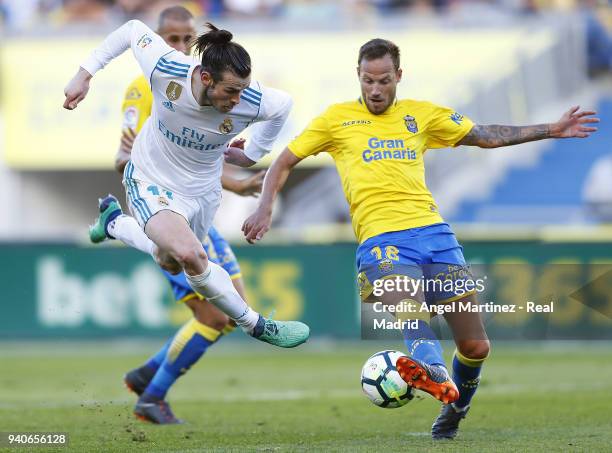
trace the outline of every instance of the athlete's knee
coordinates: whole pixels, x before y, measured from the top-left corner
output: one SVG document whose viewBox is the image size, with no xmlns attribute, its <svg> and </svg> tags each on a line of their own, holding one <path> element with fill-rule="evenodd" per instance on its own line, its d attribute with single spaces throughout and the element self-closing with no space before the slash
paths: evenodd
<svg viewBox="0 0 612 453">
<path fill-rule="evenodd" d="M 156 251 L 155 254 L 155 259 L 158 265 L 164 270 L 174 275 L 179 274 L 182 270 L 181 265 L 174 259 L 170 255 Z"/>
<path fill-rule="evenodd" d="M 176 275 L 182 272 L 182 268 L 179 264 L 174 261 L 170 262 L 162 262 L 158 261 L 159 266 L 164 270 L 168 272 L 173 275 Z"/>
<path fill-rule="evenodd" d="M 458 351 L 465 357 L 471 359 L 478 360 L 482 360 L 487 358 L 490 352 L 490 344 L 489 340 L 485 339 L 472 339 L 460 341 L 457 347 Z"/>
<path fill-rule="evenodd" d="M 178 262 L 183 269 L 187 268 L 206 267 L 207 265 L 207 257 L 202 247 L 198 245 L 199 246 L 183 246 L 178 248 L 174 251 L 173 255 L 174 259 Z"/>
</svg>

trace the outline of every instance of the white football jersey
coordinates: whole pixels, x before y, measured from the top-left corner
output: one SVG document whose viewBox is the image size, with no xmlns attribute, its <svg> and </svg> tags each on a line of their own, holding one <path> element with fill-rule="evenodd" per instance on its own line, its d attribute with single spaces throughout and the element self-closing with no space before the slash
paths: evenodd
<svg viewBox="0 0 612 453">
<path fill-rule="evenodd" d="M 159 36 L 139 20 L 131 20 L 109 35 L 81 66 L 92 75 L 130 47 L 143 72 L 149 79 L 154 99 L 151 115 L 136 138 L 131 158 L 135 168 L 133 178 L 153 182 L 182 196 L 195 197 L 219 187 L 223 161 L 223 152 L 229 142 L 247 127 L 252 126 L 252 134 L 244 153 L 253 161 L 257 161 L 270 151 L 288 116 L 292 103 L 290 96 L 282 91 L 265 87 L 254 81 L 241 94 L 239 104 L 227 113 L 220 113 L 211 106 L 200 106 L 194 97 L 191 87 L 192 72 L 200 65 L 196 59 L 173 49 Z"/>
</svg>

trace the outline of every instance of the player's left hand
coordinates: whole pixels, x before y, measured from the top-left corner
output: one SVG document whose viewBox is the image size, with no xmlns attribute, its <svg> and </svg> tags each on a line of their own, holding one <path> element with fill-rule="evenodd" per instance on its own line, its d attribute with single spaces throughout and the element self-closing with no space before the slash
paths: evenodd
<svg viewBox="0 0 612 453">
<path fill-rule="evenodd" d="M 260 208 L 258 208 L 254 214 L 247 218 L 243 224 L 242 229 L 246 239 L 250 244 L 254 244 L 257 241 L 261 240 L 267 231 L 269 231 L 271 223 L 271 211 L 265 211 Z"/>
<path fill-rule="evenodd" d="M 574 106 L 565 113 L 563 115 L 559 121 L 550 125 L 550 133 L 553 138 L 570 138 L 574 137 L 579 138 L 585 138 L 589 137 L 591 133 L 596 132 L 598 128 L 589 126 L 589 124 L 601 122 L 599 118 L 592 116 L 597 114 L 595 111 L 580 111 L 580 106 Z"/>
</svg>

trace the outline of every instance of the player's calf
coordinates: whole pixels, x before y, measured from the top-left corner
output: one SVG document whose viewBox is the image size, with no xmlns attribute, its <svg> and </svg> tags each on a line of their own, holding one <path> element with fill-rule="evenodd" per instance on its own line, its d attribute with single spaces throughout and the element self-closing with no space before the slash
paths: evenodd
<svg viewBox="0 0 612 453">
<path fill-rule="evenodd" d="M 201 300 L 195 296 L 194 298 L 186 300 L 185 303 L 191 310 L 196 320 L 200 323 L 220 332 L 223 331 L 230 321 L 230 318 L 223 312 L 206 300 Z"/>
<path fill-rule="evenodd" d="M 489 354 L 490 349 L 488 340 L 470 340 L 458 342 L 458 347 L 454 354 L 452 363 L 453 375 L 453 380 L 459 389 L 460 395 L 458 399 L 453 403 L 456 409 L 463 410 L 468 408 L 472 399 L 476 392 L 480 382 L 480 377 L 483 364 Z"/>
</svg>

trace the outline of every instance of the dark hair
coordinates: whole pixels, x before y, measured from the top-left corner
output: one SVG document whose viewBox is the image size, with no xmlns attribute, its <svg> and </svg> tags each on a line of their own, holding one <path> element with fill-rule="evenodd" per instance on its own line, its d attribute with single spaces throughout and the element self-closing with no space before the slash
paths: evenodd
<svg viewBox="0 0 612 453">
<path fill-rule="evenodd" d="M 362 45 L 359 51 L 358 62 L 358 67 L 364 59 L 368 61 L 381 58 L 387 55 L 391 56 L 395 69 L 398 70 L 400 65 L 400 51 L 398 46 L 392 42 L 381 38 L 375 38 Z"/>
<path fill-rule="evenodd" d="M 242 78 L 248 77 L 251 72 L 251 60 L 247 51 L 239 44 L 232 41 L 233 36 L 231 32 L 219 29 L 209 22 L 205 24 L 209 27 L 209 31 L 197 37 L 194 46 L 195 52 L 200 55 L 202 70 L 210 73 L 214 81 L 218 81 L 222 79 L 222 73 L 227 70 Z"/>
<path fill-rule="evenodd" d="M 194 17 L 191 12 L 184 7 L 180 6 L 174 6 L 163 9 L 159 16 L 158 29 L 161 29 L 164 21 L 169 19 L 173 20 L 182 21 L 188 21 L 194 19 Z"/>
</svg>

